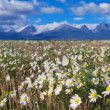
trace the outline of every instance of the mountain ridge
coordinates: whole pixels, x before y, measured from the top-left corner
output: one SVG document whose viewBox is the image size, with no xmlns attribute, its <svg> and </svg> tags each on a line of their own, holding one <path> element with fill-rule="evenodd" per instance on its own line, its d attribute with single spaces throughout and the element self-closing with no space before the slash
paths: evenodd
<svg viewBox="0 0 110 110">
<path fill-rule="evenodd" d="M 109 40 L 110 38 L 110 23 L 105 23 L 103 22 L 96 26 L 97 27 L 93 30 L 91 30 L 85 25 L 84 25 L 79 28 L 77 28 L 68 24 L 63 24 L 59 26 L 52 30 L 44 31 L 40 33 L 36 34 L 37 32 L 37 28 L 33 25 L 29 25 L 22 29 L 21 31 L 17 32 L 12 30 L 8 32 L 4 32 L 6 31 L 2 28 L 0 28 L 0 40 Z M 3 29 L 3 33 L 2 31 Z"/>
</svg>

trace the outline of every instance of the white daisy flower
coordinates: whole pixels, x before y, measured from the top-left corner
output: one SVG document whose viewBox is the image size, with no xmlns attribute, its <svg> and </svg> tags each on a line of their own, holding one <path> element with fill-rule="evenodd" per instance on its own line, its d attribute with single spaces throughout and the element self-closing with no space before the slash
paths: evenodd
<svg viewBox="0 0 110 110">
<path fill-rule="evenodd" d="M 9 93 L 9 97 L 13 97 L 12 98 L 17 95 L 16 94 L 17 91 L 16 90 L 14 91 L 10 91 Z"/>
<path fill-rule="evenodd" d="M 69 89 L 67 89 L 65 90 L 66 94 L 70 94 L 71 92 L 71 90 Z"/>
<path fill-rule="evenodd" d="M 93 72 L 93 75 L 96 76 L 98 75 L 98 70 L 100 69 L 96 68 Z"/>
<path fill-rule="evenodd" d="M 99 78 L 92 78 L 92 83 L 95 85 L 99 84 Z"/>
<path fill-rule="evenodd" d="M 62 85 L 57 85 L 56 89 L 55 90 L 55 95 L 59 95 L 62 89 Z"/>
<path fill-rule="evenodd" d="M 82 55 L 80 55 L 82 54 L 78 55 L 78 60 L 82 60 Z"/>
<path fill-rule="evenodd" d="M 6 80 L 7 82 L 10 81 L 10 76 L 8 75 L 6 75 Z"/>
<path fill-rule="evenodd" d="M 70 106 L 72 109 L 76 109 L 82 102 L 80 97 L 76 94 L 70 99 Z"/>
<path fill-rule="evenodd" d="M 67 87 L 71 87 L 74 86 L 73 81 L 72 79 L 67 79 L 65 84 L 66 84 Z"/>
<path fill-rule="evenodd" d="M 104 97 L 110 94 L 110 85 L 106 87 L 106 91 L 102 92 L 103 95 L 104 93 Z"/>
<path fill-rule="evenodd" d="M 96 102 L 96 101 L 98 97 L 101 98 L 103 98 L 99 95 L 98 95 L 96 90 L 94 89 L 95 90 L 91 89 L 90 88 L 91 94 L 90 92 L 88 97 L 90 98 L 90 102 L 94 102 L 92 103 Z"/>
<path fill-rule="evenodd" d="M 28 103 L 29 103 L 30 98 L 28 97 L 26 93 L 25 93 L 21 95 L 20 98 L 20 104 L 25 105 Z"/>
<path fill-rule="evenodd" d="M 42 93 L 40 93 L 40 97 L 43 101 L 44 99 L 44 94 Z"/>
<path fill-rule="evenodd" d="M 55 59 L 57 64 L 60 65 L 61 63 L 60 59 L 58 58 Z"/>
<path fill-rule="evenodd" d="M 49 95 L 52 96 L 53 90 L 53 88 L 50 88 L 48 92 L 48 97 Z"/>
<path fill-rule="evenodd" d="M 63 56 L 62 60 L 62 64 L 63 66 L 67 66 L 69 63 L 69 59 L 65 56 Z"/>
<path fill-rule="evenodd" d="M 26 77 L 25 82 L 26 84 L 30 84 L 31 82 L 31 78 L 30 77 Z"/>
<path fill-rule="evenodd" d="M 0 103 L 0 107 L 3 107 L 7 101 L 7 98 L 4 98 Z"/>
<path fill-rule="evenodd" d="M 22 82 L 20 86 L 19 85 L 18 90 L 22 90 L 22 89 L 24 86 L 24 82 Z"/>
</svg>

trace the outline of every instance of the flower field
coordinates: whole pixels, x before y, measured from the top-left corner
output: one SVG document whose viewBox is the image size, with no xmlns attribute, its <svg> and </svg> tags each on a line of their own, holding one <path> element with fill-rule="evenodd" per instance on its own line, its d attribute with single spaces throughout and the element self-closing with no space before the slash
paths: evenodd
<svg viewBox="0 0 110 110">
<path fill-rule="evenodd" d="M 110 110 L 110 46 L 109 42 L 105 41 L 48 41 L 0 41 L 0 110 Z"/>
</svg>

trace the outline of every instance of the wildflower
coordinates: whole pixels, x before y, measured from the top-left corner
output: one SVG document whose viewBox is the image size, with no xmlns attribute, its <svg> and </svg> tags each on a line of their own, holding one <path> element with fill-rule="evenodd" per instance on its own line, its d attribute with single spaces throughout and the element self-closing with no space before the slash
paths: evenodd
<svg viewBox="0 0 110 110">
<path fill-rule="evenodd" d="M 91 89 L 90 88 L 91 94 L 90 92 L 88 97 L 90 98 L 90 102 L 96 102 L 96 101 L 98 97 L 101 98 L 103 98 L 99 95 L 98 95 L 96 90 L 94 89 L 95 90 Z"/>
<path fill-rule="evenodd" d="M 70 94 L 71 92 L 71 90 L 69 89 L 67 89 L 65 90 L 66 94 Z"/>
<path fill-rule="evenodd" d="M 103 95 L 104 93 L 104 97 L 110 94 L 110 85 L 106 87 L 106 91 L 102 92 Z"/>
<path fill-rule="evenodd" d="M 99 79 L 97 78 L 92 78 L 92 81 L 94 85 L 97 85 L 99 83 Z"/>
<path fill-rule="evenodd" d="M 19 85 L 18 90 L 22 90 L 22 89 L 24 86 L 24 82 L 22 82 L 20 86 Z"/>
<path fill-rule="evenodd" d="M 10 81 L 10 76 L 8 75 L 6 75 L 6 80 L 7 82 Z"/>
<path fill-rule="evenodd" d="M 62 60 L 62 64 L 63 66 L 67 66 L 69 63 L 69 59 L 65 56 L 63 56 Z"/>
<path fill-rule="evenodd" d="M 97 68 L 94 72 L 93 70 L 93 75 L 96 76 L 97 76 L 98 72 L 99 69 Z"/>
<path fill-rule="evenodd" d="M 16 97 L 16 90 L 14 91 L 10 91 L 9 93 L 9 97 L 12 97 L 12 99 L 15 95 Z"/>
<path fill-rule="evenodd" d="M 26 93 L 25 93 L 21 95 L 20 100 L 20 104 L 25 105 L 30 102 L 28 101 L 30 100 Z"/>
<path fill-rule="evenodd" d="M 71 87 L 74 86 L 73 81 L 72 79 L 67 79 L 65 84 L 66 84 L 67 87 Z"/>
<path fill-rule="evenodd" d="M 7 98 L 4 98 L 0 103 L 0 107 L 3 107 L 7 101 Z"/>
<path fill-rule="evenodd" d="M 61 92 L 62 88 L 62 85 L 57 85 L 56 89 L 55 90 L 55 95 L 57 95 Z"/>
<path fill-rule="evenodd" d="M 80 97 L 76 94 L 70 99 L 70 106 L 72 109 L 76 109 L 82 102 Z"/>
</svg>

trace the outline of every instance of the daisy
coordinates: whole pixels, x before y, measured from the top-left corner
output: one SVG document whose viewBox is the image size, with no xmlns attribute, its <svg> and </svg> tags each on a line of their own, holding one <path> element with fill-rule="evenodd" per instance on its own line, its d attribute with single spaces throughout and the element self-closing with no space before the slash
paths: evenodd
<svg viewBox="0 0 110 110">
<path fill-rule="evenodd" d="M 76 83 L 75 81 L 76 86 L 77 86 L 81 87 L 83 84 L 80 79 L 77 79 Z"/>
<path fill-rule="evenodd" d="M 103 95 L 104 93 L 104 97 L 110 94 L 110 85 L 106 87 L 106 91 L 102 92 Z"/>
<path fill-rule="evenodd" d="M 90 92 L 88 97 L 90 98 L 90 102 L 96 102 L 96 101 L 98 97 L 101 98 L 103 98 L 99 95 L 98 95 L 96 90 L 94 89 L 95 90 L 91 89 L 90 88 L 91 94 Z"/>
<path fill-rule="evenodd" d="M 30 102 L 28 101 L 30 100 L 26 93 L 25 93 L 21 95 L 20 100 L 20 104 L 25 105 Z"/>
<path fill-rule="evenodd" d="M 60 65 L 61 63 L 60 59 L 58 58 L 54 59 L 56 60 L 56 64 Z"/>
<path fill-rule="evenodd" d="M 73 81 L 72 79 L 67 79 L 65 84 L 66 84 L 67 87 L 71 87 L 74 86 Z"/>
<path fill-rule="evenodd" d="M 28 84 L 32 83 L 31 82 L 31 78 L 30 77 L 26 77 L 25 83 Z"/>
<path fill-rule="evenodd" d="M 81 53 L 78 57 L 78 60 L 82 60 L 82 56 Z"/>
<path fill-rule="evenodd" d="M 15 95 L 16 97 L 16 90 L 14 91 L 10 91 L 9 93 L 9 97 L 12 97 L 12 99 Z"/>
<path fill-rule="evenodd" d="M 92 78 L 92 83 L 95 85 L 99 84 L 99 78 Z"/>
<path fill-rule="evenodd" d="M 96 68 L 93 72 L 93 75 L 96 76 L 98 75 L 98 70 L 100 69 Z"/>
<path fill-rule="evenodd" d="M 67 89 L 65 90 L 66 94 L 70 94 L 71 92 L 71 90 L 69 89 Z"/>
<path fill-rule="evenodd" d="M 56 89 L 55 90 L 55 95 L 59 95 L 62 89 L 62 85 L 57 85 Z"/>
<path fill-rule="evenodd" d="M 6 75 L 6 80 L 7 82 L 10 81 L 10 76 L 8 75 Z"/>
<path fill-rule="evenodd" d="M 76 94 L 70 99 L 70 106 L 72 109 L 76 109 L 82 102 L 80 97 Z"/>
<path fill-rule="evenodd" d="M 4 98 L 0 103 L 0 107 L 3 107 L 7 101 L 7 98 Z"/>
<path fill-rule="evenodd" d="M 62 64 L 63 66 L 67 66 L 69 63 L 69 59 L 65 56 L 63 56 L 62 60 Z"/>
<path fill-rule="evenodd" d="M 24 86 L 24 82 L 22 82 L 20 86 L 19 85 L 18 90 L 22 90 L 22 89 Z"/>
</svg>

